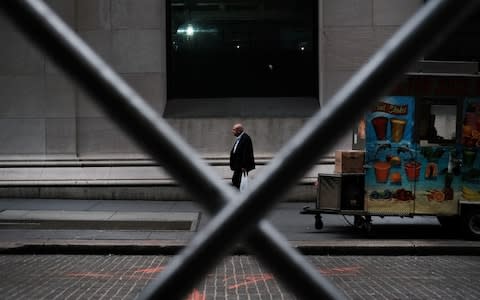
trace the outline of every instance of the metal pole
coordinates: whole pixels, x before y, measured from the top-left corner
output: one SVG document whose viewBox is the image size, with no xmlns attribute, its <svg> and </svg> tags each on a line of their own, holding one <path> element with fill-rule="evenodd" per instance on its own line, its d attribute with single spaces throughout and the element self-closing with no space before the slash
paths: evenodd
<svg viewBox="0 0 480 300">
<path fill-rule="evenodd" d="M 24 32 L 31 39 L 69 75 L 85 88 L 117 124 L 121 127 L 155 159 L 163 163 L 165 167 L 209 212 L 214 213 L 237 196 L 233 189 L 229 188 L 200 158 L 149 105 L 120 78 L 41 1 L 29 0 L 1 0 L 0 6 Z M 259 254 L 265 264 L 273 270 L 282 270 L 277 276 L 300 298 L 312 296 L 318 299 L 340 299 L 344 297 L 310 265 L 298 252 L 291 248 L 288 242 L 266 220 L 257 225 L 258 231 L 253 233 L 248 242 L 251 248 Z M 178 282 L 171 292 L 173 297 L 166 297 L 171 299 L 187 293 L 183 282 Z M 195 274 L 195 278 L 201 278 L 203 274 L 190 269 L 184 276 L 189 277 Z M 275 255 L 271 254 L 273 248 Z"/>
<path fill-rule="evenodd" d="M 202 231 L 193 238 L 189 246 L 173 259 L 169 266 L 156 283 L 158 289 L 152 292 L 147 299 L 163 299 L 173 295 L 169 292 L 180 282 L 190 281 L 193 286 L 197 279 L 186 275 L 190 268 L 201 269 L 204 274 L 218 261 L 226 248 L 239 240 L 252 229 L 253 225 L 245 225 L 245 219 L 252 223 L 260 220 L 273 205 L 279 196 L 301 177 L 311 164 L 315 162 L 321 154 L 329 150 L 336 138 L 331 136 L 340 134 L 348 129 L 354 119 L 385 92 L 416 58 L 426 51 L 431 49 L 478 5 L 478 1 L 431 0 L 418 11 L 373 57 L 332 99 L 327 106 L 315 115 L 256 178 L 251 189 L 244 195 L 240 195 L 240 201 L 231 203 L 212 219 Z"/>
</svg>

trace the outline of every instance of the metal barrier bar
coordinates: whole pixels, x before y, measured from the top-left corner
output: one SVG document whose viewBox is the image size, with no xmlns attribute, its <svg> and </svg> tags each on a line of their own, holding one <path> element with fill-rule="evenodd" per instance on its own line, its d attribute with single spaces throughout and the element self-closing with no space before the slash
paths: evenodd
<svg viewBox="0 0 480 300">
<path fill-rule="evenodd" d="M 200 204 L 213 214 L 238 195 L 233 189 L 228 187 L 173 130 L 166 122 L 107 65 L 41 1 L 31 0 L 1 0 L 0 6 L 24 32 L 32 40 L 55 62 L 84 88 L 110 116 L 121 127 L 155 159 L 163 164 L 170 173 L 181 182 Z M 270 269 L 277 272 L 278 278 L 300 298 L 314 297 L 318 299 L 340 299 L 344 297 L 326 280 L 295 250 L 289 244 L 275 228 L 265 221 L 261 221 L 257 226 L 258 230 L 247 239 L 249 245 Z M 188 292 L 183 283 L 179 283 L 166 298 L 172 299 Z M 199 273 L 194 277 L 201 278 L 203 274 Z M 195 271 L 189 270 L 189 278 Z"/>
<path fill-rule="evenodd" d="M 185 255 L 175 258 L 174 261 L 182 260 L 179 265 L 174 262 L 173 267 L 166 269 L 171 270 L 166 278 L 168 279 L 159 282 L 164 283 L 157 289 L 151 289 L 152 293 L 148 294 L 147 297 L 159 296 L 163 295 L 167 298 L 177 298 L 186 293 L 184 289 L 194 285 L 195 281 L 200 279 L 202 273 L 221 257 L 214 257 L 216 253 L 225 253 L 225 249 L 221 251 L 215 248 L 232 245 L 235 240 L 244 237 L 240 233 L 245 234 L 254 227 L 253 223 L 245 226 L 241 220 L 248 212 L 248 219 L 255 224 L 256 220 L 260 219 L 268 208 L 272 206 L 276 198 L 300 177 L 306 166 L 314 162 L 321 152 L 328 149 L 328 144 L 333 144 L 333 139 L 316 148 L 319 152 L 315 153 L 304 151 L 319 139 L 315 135 L 325 138 L 332 129 L 345 128 L 348 123 L 341 123 L 347 121 L 353 114 L 340 115 L 338 123 L 328 114 L 345 112 L 348 113 L 354 112 L 357 104 L 361 104 L 360 108 L 366 104 L 361 101 L 363 96 L 371 102 L 384 92 L 388 85 L 392 83 L 396 73 L 399 74 L 404 70 L 401 68 L 395 69 L 393 73 L 389 73 L 385 71 L 391 70 L 385 67 L 377 72 L 364 68 L 351 80 L 347 86 L 338 93 L 331 102 L 333 104 L 327 107 L 302 129 L 292 142 L 287 145 L 282 152 L 281 159 L 275 159 L 270 166 L 270 171 L 262 177 L 257 177 L 256 187 L 248 194 L 244 196 L 239 196 L 241 202 L 229 204 L 218 216 L 213 219 L 213 223 L 208 224 L 206 230 L 199 233 L 193 240 L 193 246 L 186 249 L 185 253 L 191 253 L 192 255 Z M 96 86 L 94 81 L 98 79 L 97 76 L 89 77 L 84 75 L 92 75 L 88 72 L 84 73 L 85 69 L 91 72 L 91 65 L 81 70 L 70 70 L 77 79 L 84 80 L 88 90 L 97 96 L 97 100 L 101 102 L 106 110 L 111 112 L 118 123 L 128 130 L 129 133 L 134 136 L 140 132 L 144 137 L 136 137 L 151 154 L 153 153 L 155 158 L 160 157 L 160 161 L 166 163 L 166 168 L 179 180 L 183 179 L 182 182 L 188 184 L 198 182 L 194 177 L 200 174 L 207 174 L 206 181 L 211 184 L 204 188 L 208 192 L 202 195 L 203 203 L 213 199 L 206 197 L 210 195 L 216 196 L 212 202 L 224 204 L 230 199 L 235 198 L 235 194 L 231 191 L 217 183 L 209 177 L 208 173 L 203 173 L 200 167 L 205 167 L 198 159 L 194 159 L 193 165 L 186 163 L 183 168 L 179 170 L 171 169 L 173 166 L 180 165 L 184 162 L 178 152 L 183 149 L 177 147 L 182 145 L 181 140 L 170 130 L 167 124 L 156 124 L 158 118 L 154 112 L 149 108 L 137 111 L 138 107 L 143 108 L 142 100 L 125 85 L 120 81 L 120 85 L 114 85 L 118 90 L 109 90 L 110 84 L 104 85 Z M 439 36 L 442 31 L 451 25 L 449 17 L 456 14 L 455 10 L 449 12 L 448 10 L 464 8 L 464 9 L 474 1 L 460 1 L 456 7 L 453 3 L 455 1 L 430 1 L 432 7 L 438 3 L 436 10 L 429 11 L 423 10 L 430 13 L 435 12 L 437 19 L 433 18 L 437 22 L 435 30 L 423 24 L 423 33 L 421 29 L 414 37 L 419 38 L 414 46 L 411 42 L 409 47 L 417 46 L 417 49 L 407 48 L 402 52 L 396 53 L 387 47 L 383 49 L 386 54 L 398 54 L 389 57 L 390 61 L 379 55 L 377 63 L 381 62 L 391 67 L 398 67 L 404 63 L 412 60 L 414 56 L 405 58 L 401 55 L 419 54 L 421 50 L 426 50 L 425 42 L 432 36 Z M 37 28 L 28 28 L 32 21 L 34 25 L 38 25 L 42 19 L 31 19 L 21 13 L 17 15 L 18 19 L 25 31 L 43 47 L 50 50 L 53 55 L 57 54 L 59 56 L 56 60 L 62 62 L 67 70 L 75 64 L 68 61 L 71 57 L 69 52 L 63 54 L 63 50 L 73 50 L 73 53 L 82 57 L 83 52 L 78 53 L 73 49 L 66 49 L 61 47 L 55 51 L 56 44 L 53 48 L 48 44 L 62 39 L 64 33 L 70 38 L 75 35 L 68 36 L 71 32 L 66 31 L 60 32 L 53 30 L 53 36 L 45 35 L 36 36 Z M 263 241 L 259 238 L 266 238 L 274 244 L 278 244 L 280 250 L 285 244 L 283 239 L 280 243 L 276 231 L 270 232 L 264 228 L 269 224 L 263 221 L 259 226 L 264 236 L 256 236 L 260 239 L 253 239 L 251 246 L 255 248 L 264 259 L 275 268 L 275 262 L 282 263 L 275 260 L 269 261 L 269 257 L 268 249 L 263 249 L 258 245 Z M 203 271 L 194 273 L 192 278 L 192 272 L 178 272 L 178 266 L 184 267 L 189 260 L 189 257 L 193 258 L 192 262 L 198 262 L 197 266 Z M 122 123 L 122 119 L 128 120 L 131 116 L 139 118 L 139 122 L 145 122 L 149 126 L 141 126 L 139 129 L 131 128 L 128 124 Z M 116 77 L 109 69 L 100 68 L 101 79 L 108 83 L 113 79 L 113 82 L 119 83 Z M 20 7 L 12 2 L 22 3 L 27 1 L 7 1 L 0 2 L 3 7 L 9 7 L 7 11 L 13 15 L 17 14 L 14 10 Z M 147 140 L 151 133 L 158 133 L 158 131 L 163 134 L 159 135 L 167 140 L 163 140 L 152 142 Z M 214 251 L 212 252 L 208 251 L 206 257 L 201 257 L 201 261 L 195 259 L 195 255 L 202 254 L 201 250 L 208 249 L 208 242 L 211 241 L 210 245 Z M 297 277 L 301 274 L 296 274 L 288 275 L 286 269 L 281 269 L 278 274 L 283 278 L 293 277 Z M 124 97 L 131 98 L 131 103 L 123 107 L 119 106 L 115 101 L 125 100 Z M 345 101 L 351 101 L 354 109 L 347 109 L 341 105 L 341 100 L 350 99 Z M 302 290 L 290 283 L 284 279 L 285 284 L 296 291 Z M 322 297 L 303 293 L 300 291 L 298 295 L 304 298 L 311 296 L 317 298 Z M 195 174 L 184 179 L 186 169 Z M 251 203 L 256 201 L 259 202 L 266 200 L 267 203 L 257 206 Z M 172 279 L 180 279 L 175 286 L 168 282 Z M 139 116 L 131 113 L 128 109 L 133 109 L 141 114 Z M 295 264 L 294 259 L 285 254 L 291 264 Z M 384 84 L 380 89 L 374 85 L 380 82 Z M 340 297 L 334 290 L 330 297 Z M 378 81 L 378 76 L 384 76 L 385 81 Z M 161 155 L 156 151 L 164 150 L 165 157 Z M 113 97 L 114 101 L 110 101 L 111 98 L 105 99 L 100 99 L 106 96 Z M 205 203 L 205 205 L 215 210 L 212 204 Z M 96 91 L 91 87 L 100 87 L 101 91 Z M 278 185 L 279 189 L 272 189 L 274 183 Z M 191 186 L 187 186 L 191 191 L 197 189 Z M 282 178 L 286 171 L 289 178 Z M 213 192 L 210 188 L 216 189 L 218 185 L 220 189 Z M 294 161 L 282 161 L 282 159 L 294 159 Z M 390 46 L 396 47 L 396 43 L 391 42 Z M 370 67 L 376 67 L 375 63 L 370 63 Z M 226 224 L 228 226 L 220 230 L 218 229 Z M 149 149 L 152 145 L 160 148 Z M 439 15 L 446 19 L 438 20 Z M 187 150 L 187 154 L 191 152 L 193 155 L 193 151 Z M 236 237 L 232 232 L 239 233 Z M 305 154 L 315 154 L 311 157 Z M 431 24 L 436 24 L 431 19 Z M 120 95 L 120 99 L 114 97 Z M 97 69 L 93 68 L 94 74 Z M 321 279 L 319 285 L 323 284 Z M 47 15 L 47 19 L 52 15 Z M 373 74 L 376 76 L 369 78 Z M 162 131 L 167 129 L 167 133 Z M 301 287 L 305 290 L 305 285 Z M 301 146 L 302 143 L 306 143 L 305 145 Z M 266 195 L 267 198 L 261 198 Z M 271 200 L 268 197 L 273 196 Z M 372 71 L 370 75 L 368 71 Z M 260 211 L 256 210 L 259 207 Z M 171 159 L 175 161 L 168 161 Z M 211 260 L 204 260 L 208 258 Z"/>
<path fill-rule="evenodd" d="M 300 178 L 315 161 L 333 145 L 332 133 L 342 133 L 349 129 L 356 117 L 388 90 L 394 83 L 421 54 L 437 45 L 451 31 L 477 6 L 480 1 L 430 0 L 380 49 L 366 65 L 361 68 L 333 98 L 328 105 L 317 113 L 274 158 L 256 178 L 251 189 L 245 194 L 239 196 L 239 201 L 232 202 L 213 218 L 192 240 L 188 247 L 173 259 L 166 271 L 158 276 L 154 287 L 144 299 L 162 299 L 170 295 L 169 291 L 178 287 L 178 283 L 193 280 L 188 274 L 189 269 L 201 270 L 205 273 L 223 256 L 225 248 L 239 240 L 253 228 L 245 224 L 244 220 L 254 223 L 261 219 L 272 206 L 281 194 L 286 192 L 288 188 Z"/>
</svg>

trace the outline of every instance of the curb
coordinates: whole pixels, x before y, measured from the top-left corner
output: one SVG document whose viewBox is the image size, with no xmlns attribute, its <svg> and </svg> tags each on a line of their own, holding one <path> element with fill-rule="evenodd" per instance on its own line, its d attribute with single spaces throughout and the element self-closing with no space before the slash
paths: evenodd
<svg viewBox="0 0 480 300">
<path fill-rule="evenodd" d="M 9 243 L 0 243 L 0 254 L 76 254 L 80 255 L 91 254 L 106 255 L 104 254 L 147 255 L 174 255 L 181 251 L 188 243 L 184 241 L 173 241 L 139 240 L 94 240 L 62 240 L 52 241 L 54 240 L 44 241 L 40 240 L 38 241 L 32 241 Z"/>
<path fill-rule="evenodd" d="M 471 241 L 374 241 L 356 241 L 318 242 L 291 242 L 292 246 L 304 255 L 366 255 L 389 256 L 414 255 L 418 256 L 441 255 L 480 256 L 480 243 Z M 176 255 L 187 245 L 189 241 L 171 240 L 85 240 L 38 240 L 12 243 L 6 242 L 0 242 L 0 254 L 76 254 L 80 255 L 91 254 L 103 255 L 107 254 L 126 255 Z M 246 247 L 239 245 L 230 251 L 230 255 L 247 255 L 251 254 Z"/>
</svg>

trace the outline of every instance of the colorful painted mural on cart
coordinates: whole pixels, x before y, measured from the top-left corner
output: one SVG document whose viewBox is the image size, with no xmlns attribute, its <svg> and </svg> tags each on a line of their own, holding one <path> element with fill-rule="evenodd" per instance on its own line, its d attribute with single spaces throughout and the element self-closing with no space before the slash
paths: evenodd
<svg viewBox="0 0 480 300">
<path fill-rule="evenodd" d="M 466 201 L 480 201 L 480 156 L 479 152 L 480 148 L 480 98 L 467 98 L 464 102 L 463 109 L 462 132 L 461 140 L 462 160 L 462 185 L 461 189 L 462 199 Z"/>
<path fill-rule="evenodd" d="M 409 214 L 413 212 L 414 188 L 414 181 L 419 175 L 419 165 L 416 159 L 416 149 L 413 143 L 414 117 L 415 109 L 413 97 L 399 96 L 395 97 L 387 97 L 377 103 L 366 116 L 366 183 L 366 208 L 368 212 L 388 215 Z"/>
<path fill-rule="evenodd" d="M 470 175 L 480 179 L 480 167 L 475 167 L 476 161 L 477 146 L 471 144 L 477 141 L 480 146 L 480 100 L 466 100 L 471 105 L 466 105 L 467 109 L 478 111 L 478 128 L 476 123 L 477 119 L 470 115 L 464 114 L 468 120 L 462 120 L 472 125 L 464 127 L 464 143 L 469 143 L 470 148 L 453 143 L 438 144 L 430 144 L 426 141 L 415 141 L 415 101 L 414 97 L 399 96 L 385 98 L 366 115 L 366 160 L 367 164 L 366 177 L 366 210 L 371 213 L 389 215 L 429 214 L 442 215 L 452 215 L 458 213 L 458 202 L 461 194 L 462 176 L 453 168 L 457 165 L 453 162 L 467 159 L 466 165 L 470 166 Z M 463 188 L 463 193 L 473 197 L 473 193 L 479 193 L 475 195 L 480 201 L 480 192 L 465 184 Z"/>
</svg>

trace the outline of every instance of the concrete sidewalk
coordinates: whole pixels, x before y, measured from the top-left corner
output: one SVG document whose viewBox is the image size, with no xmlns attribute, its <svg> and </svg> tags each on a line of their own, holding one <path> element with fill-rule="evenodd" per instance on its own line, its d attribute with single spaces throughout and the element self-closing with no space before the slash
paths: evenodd
<svg viewBox="0 0 480 300">
<path fill-rule="evenodd" d="M 200 213 L 198 212 L 130 212 L 108 211 L 92 211 L 38 210 L 5 210 L 0 212 L 0 228 L 20 228 L 62 230 L 69 229 L 74 230 L 78 229 L 97 230 L 147 230 L 170 231 L 196 231 Z"/>
<path fill-rule="evenodd" d="M 139 253 L 174 254 L 186 245 L 189 241 L 208 221 L 208 216 L 195 203 L 178 201 L 98 200 L 22 199 L 0 199 L 0 252 L 5 253 Z M 373 232 L 368 234 L 355 229 L 351 226 L 352 218 L 335 215 L 323 215 L 325 226 L 321 231 L 315 229 L 313 216 L 299 214 L 302 207 L 312 203 L 281 203 L 267 216 L 273 225 L 297 248 L 305 254 L 368 254 L 383 255 L 406 254 L 437 254 L 480 255 L 480 242 L 464 240 L 459 234 L 446 232 L 438 223 L 434 217 L 396 218 L 373 218 Z M 244 253 L 244 248 L 240 245 L 234 249 L 234 253 Z"/>
</svg>

